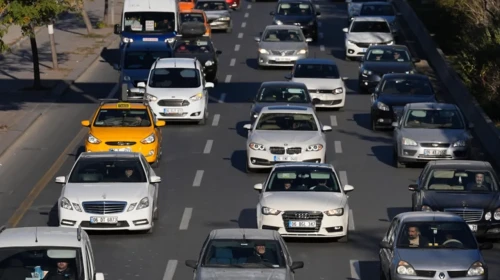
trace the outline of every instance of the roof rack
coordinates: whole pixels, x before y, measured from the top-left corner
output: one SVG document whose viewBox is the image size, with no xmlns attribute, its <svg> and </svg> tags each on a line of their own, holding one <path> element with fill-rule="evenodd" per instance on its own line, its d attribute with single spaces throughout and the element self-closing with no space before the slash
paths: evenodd
<svg viewBox="0 0 500 280">
<path fill-rule="evenodd" d="M 122 103 L 120 102 L 127 103 L 141 103 L 145 105 L 147 105 L 149 100 L 141 96 L 137 96 L 139 97 L 129 97 L 125 100 L 117 99 L 99 99 L 101 105 L 113 103 Z"/>
<path fill-rule="evenodd" d="M 5 226 L 1 226 L 0 229 L 0 233 L 2 233 L 6 228 L 7 230 L 7 226 L 3 225 Z"/>
</svg>

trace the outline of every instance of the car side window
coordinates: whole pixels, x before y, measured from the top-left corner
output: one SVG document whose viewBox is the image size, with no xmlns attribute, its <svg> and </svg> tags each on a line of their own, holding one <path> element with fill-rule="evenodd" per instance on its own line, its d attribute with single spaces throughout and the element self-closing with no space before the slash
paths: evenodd
<svg viewBox="0 0 500 280">
<path fill-rule="evenodd" d="M 291 254 L 289 252 L 285 242 L 283 241 L 285 240 L 280 240 L 280 244 L 283 252 L 283 254 L 285 257 L 288 265 L 291 266 L 292 262 L 293 262 L 292 259 Z"/>
<path fill-rule="evenodd" d="M 397 221 L 397 219 L 393 219 L 392 223 L 391 224 L 384 237 L 384 240 L 388 242 L 389 242 L 391 236 L 395 228 Z"/>
<path fill-rule="evenodd" d="M 417 180 L 417 184 L 419 185 L 420 188 L 420 185 L 423 181 L 429 169 L 429 167 L 430 166 L 426 165 L 419 176 Z"/>
<path fill-rule="evenodd" d="M 85 246 L 85 250 L 86 258 L 85 257 L 86 263 L 86 269 L 87 279 L 94 279 L 94 277 L 92 269 L 92 263 L 90 257 L 91 254 L 88 249 L 88 246 Z"/>
<path fill-rule="evenodd" d="M 395 219 L 394 223 L 393 221 L 393 226 L 390 231 L 389 233 L 389 237 L 388 241 L 391 246 L 394 242 L 394 241 L 398 226 L 399 226 L 399 220 Z"/>
<path fill-rule="evenodd" d="M 146 175 L 149 181 L 150 176 L 151 176 L 150 172 L 150 168 L 149 164 L 146 159 L 145 159 L 143 155 L 141 155 L 140 158 L 142 164 L 145 170 Z"/>
<path fill-rule="evenodd" d="M 206 250 L 206 247 L 210 238 L 210 234 L 205 240 L 202 246 L 201 247 L 200 253 L 198 259 L 198 263 L 201 263 L 202 261 L 202 259 L 201 259 L 203 255 L 205 250 Z"/>
</svg>

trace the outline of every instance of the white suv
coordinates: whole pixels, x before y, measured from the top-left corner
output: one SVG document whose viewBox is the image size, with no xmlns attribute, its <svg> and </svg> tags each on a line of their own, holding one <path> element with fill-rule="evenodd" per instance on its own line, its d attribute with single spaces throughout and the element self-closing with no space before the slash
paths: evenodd
<svg viewBox="0 0 500 280">
<path fill-rule="evenodd" d="M 157 119 L 197 121 L 200 124 L 204 124 L 208 115 L 208 93 L 207 88 L 213 88 L 214 84 L 210 82 L 206 82 L 203 70 L 203 66 L 197 59 L 189 58 L 164 58 L 156 61 L 152 66 L 149 75 L 147 83 L 140 82 L 136 85 L 140 88 L 145 88 L 146 96 L 153 111 Z"/>
<path fill-rule="evenodd" d="M 54 273 L 57 268 L 57 262 L 64 262 L 68 265 L 65 271 L 68 275 L 68 279 L 104 280 L 104 274 L 96 271 L 94 257 L 89 237 L 86 232 L 79 228 L 75 229 L 52 227 L 28 227 L 10 228 L 0 227 L 0 261 L 2 264 L 2 274 L 5 279 L 42 279 L 49 273 Z"/>
<path fill-rule="evenodd" d="M 374 45 L 394 45 L 394 40 L 393 33 L 387 20 L 381 17 L 355 17 L 352 22 L 349 28 L 344 28 L 343 31 L 346 35 L 345 39 L 346 59 L 351 60 L 355 58 L 361 58 L 366 52 L 369 46 Z"/>
</svg>

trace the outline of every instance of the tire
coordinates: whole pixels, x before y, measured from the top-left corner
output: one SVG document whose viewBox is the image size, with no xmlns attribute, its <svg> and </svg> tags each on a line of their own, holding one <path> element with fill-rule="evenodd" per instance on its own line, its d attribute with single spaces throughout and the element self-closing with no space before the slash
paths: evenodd
<svg viewBox="0 0 500 280">
<path fill-rule="evenodd" d="M 207 108 L 205 108 L 205 110 L 204 115 L 202 119 L 198 121 L 198 125 L 205 125 L 206 123 L 206 121 L 208 114 Z"/>
<path fill-rule="evenodd" d="M 338 243 L 347 243 L 349 240 L 349 230 L 347 230 L 346 235 L 339 238 L 337 240 Z"/>
<path fill-rule="evenodd" d="M 376 127 L 376 123 L 374 119 L 372 117 L 371 119 L 371 127 L 372 131 L 377 131 L 379 130 L 377 126 Z"/>
<path fill-rule="evenodd" d="M 206 78 L 207 81 L 215 83 L 215 82 L 217 79 L 217 74 L 215 74 L 217 73 L 213 74 L 207 77 Z"/>
<path fill-rule="evenodd" d="M 407 166 L 404 163 L 400 162 L 398 158 L 397 151 L 393 151 L 393 161 L 396 168 L 404 168 Z"/>
<path fill-rule="evenodd" d="M 229 27 L 224 31 L 227 33 L 232 33 L 232 25 L 231 23 L 230 27 Z"/>
<path fill-rule="evenodd" d="M 151 167 L 155 169 L 160 167 L 161 163 L 162 153 L 162 149 L 161 146 L 157 157 L 155 162 L 151 163 Z"/>
<path fill-rule="evenodd" d="M 153 212 L 153 220 L 158 220 L 159 218 L 159 210 L 157 205 L 156 207 L 156 211 Z"/>
<path fill-rule="evenodd" d="M 354 59 L 346 55 L 345 58 L 346 61 L 353 61 Z"/>
</svg>

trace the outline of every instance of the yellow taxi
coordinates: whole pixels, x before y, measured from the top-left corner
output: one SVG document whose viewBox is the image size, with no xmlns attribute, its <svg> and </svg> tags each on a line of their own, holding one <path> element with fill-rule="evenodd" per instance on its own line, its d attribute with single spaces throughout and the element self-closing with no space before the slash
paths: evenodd
<svg viewBox="0 0 500 280">
<path fill-rule="evenodd" d="M 162 153 L 162 133 L 160 127 L 165 126 L 165 121 L 156 121 L 146 101 L 140 100 L 131 101 L 109 100 L 103 100 L 91 120 L 84 120 L 80 123 L 85 127 L 89 127 L 89 133 L 85 143 L 85 148 L 86 152 L 102 152 L 109 151 L 137 152 L 142 153 L 150 164 L 158 167 Z"/>
</svg>

